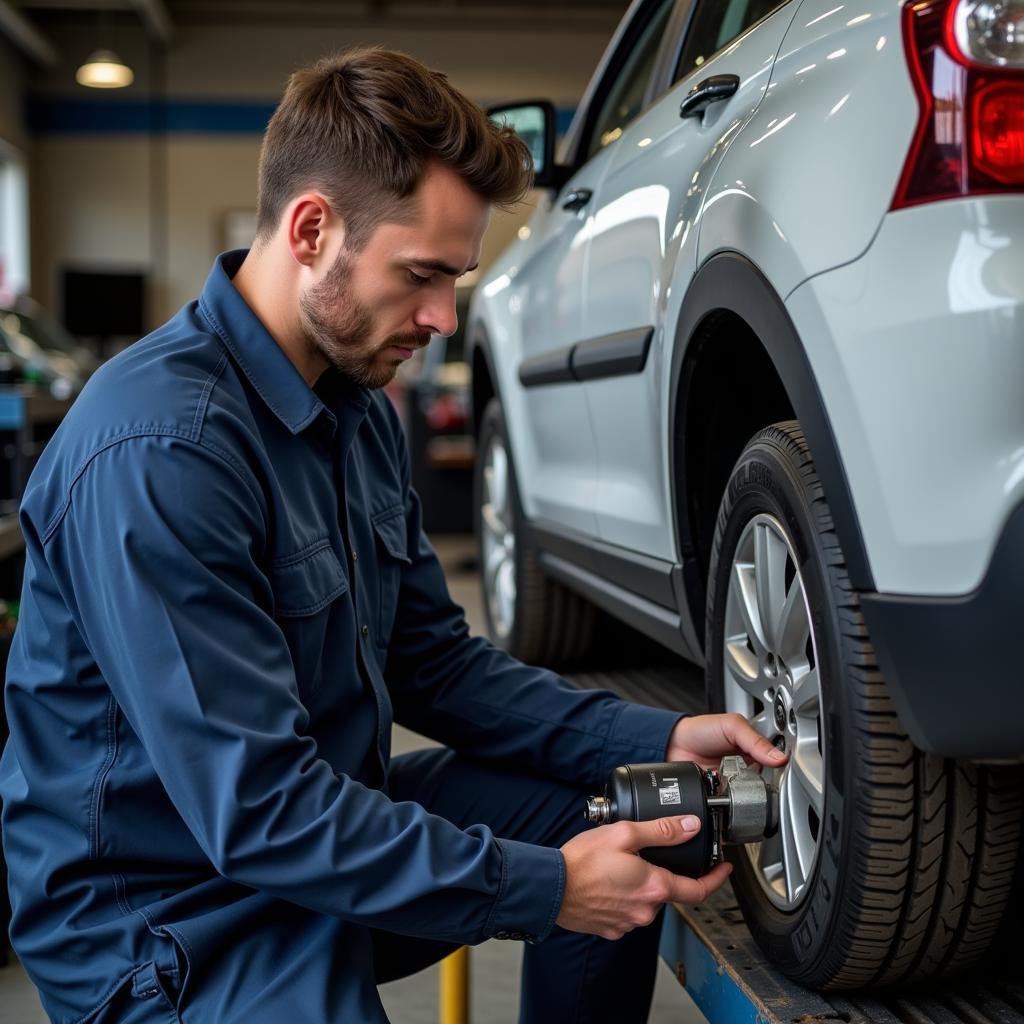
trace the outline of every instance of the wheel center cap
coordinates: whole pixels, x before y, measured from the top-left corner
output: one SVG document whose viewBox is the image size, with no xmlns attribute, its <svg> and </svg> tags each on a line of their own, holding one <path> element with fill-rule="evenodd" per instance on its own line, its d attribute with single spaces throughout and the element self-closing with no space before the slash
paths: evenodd
<svg viewBox="0 0 1024 1024">
<path fill-rule="evenodd" d="M 776 696 L 773 705 L 773 714 L 775 725 L 780 733 L 784 731 L 787 723 L 787 712 L 786 705 L 780 691 Z"/>
</svg>

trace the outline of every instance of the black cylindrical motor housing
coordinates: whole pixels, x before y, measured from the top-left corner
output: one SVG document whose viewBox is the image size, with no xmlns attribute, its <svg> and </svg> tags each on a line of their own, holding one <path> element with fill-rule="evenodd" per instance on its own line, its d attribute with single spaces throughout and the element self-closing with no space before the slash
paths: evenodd
<svg viewBox="0 0 1024 1024">
<path fill-rule="evenodd" d="M 701 877 L 714 865 L 714 830 L 707 801 L 709 794 L 704 772 L 693 762 L 624 765 L 611 772 L 604 795 L 610 806 L 610 821 L 624 820 L 643 821 L 669 816 L 695 815 L 701 819 L 701 831 L 689 841 L 673 846 L 645 848 L 639 852 L 642 857 L 651 863 L 688 877 Z"/>
</svg>

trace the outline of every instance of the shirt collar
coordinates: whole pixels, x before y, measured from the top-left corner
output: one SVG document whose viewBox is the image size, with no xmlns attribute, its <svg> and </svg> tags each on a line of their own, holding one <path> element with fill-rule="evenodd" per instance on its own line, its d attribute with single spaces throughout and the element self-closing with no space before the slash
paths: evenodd
<svg viewBox="0 0 1024 1024">
<path fill-rule="evenodd" d="M 293 434 L 300 433 L 326 411 L 324 403 L 299 372 L 231 282 L 247 254 L 248 250 L 234 250 L 217 256 L 199 299 L 199 310 L 223 342 L 266 404 Z M 370 399 L 365 394 L 358 396 L 357 403 L 365 411 Z M 335 417 L 328 412 L 328 418 L 333 422 Z"/>
</svg>

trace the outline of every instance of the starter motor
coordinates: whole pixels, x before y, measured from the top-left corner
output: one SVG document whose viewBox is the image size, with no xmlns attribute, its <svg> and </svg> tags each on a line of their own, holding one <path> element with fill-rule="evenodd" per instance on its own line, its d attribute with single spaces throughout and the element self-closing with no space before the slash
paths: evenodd
<svg viewBox="0 0 1024 1024">
<path fill-rule="evenodd" d="M 637 764 L 620 766 L 611 773 L 603 796 L 589 797 L 586 809 L 586 820 L 596 824 L 612 823 L 620 820 L 643 821 L 669 816 L 696 815 L 704 826 L 695 838 L 677 845 L 642 849 L 639 854 L 651 863 L 690 877 L 701 877 L 723 859 L 723 842 L 738 844 L 756 842 L 774 834 L 778 827 L 779 804 L 778 789 L 737 755 L 723 758 L 717 770 L 707 769 L 693 762 Z"/>
</svg>

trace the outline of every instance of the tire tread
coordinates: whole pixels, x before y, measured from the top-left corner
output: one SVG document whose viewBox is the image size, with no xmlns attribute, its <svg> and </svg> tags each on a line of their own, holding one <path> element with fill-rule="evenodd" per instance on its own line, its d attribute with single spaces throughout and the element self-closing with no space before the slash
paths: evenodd
<svg viewBox="0 0 1024 1024">
<path fill-rule="evenodd" d="M 789 421 L 764 428 L 750 443 L 773 446 L 797 475 L 811 511 L 833 596 L 853 717 L 846 734 L 854 746 L 851 761 L 861 765 L 858 790 L 852 796 L 858 830 L 869 842 L 859 843 L 848 864 L 847 884 L 837 910 L 830 943 L 818 959 L 797 973 L 798 979 L 820 987 L 837 988 L 918 983 L 938 975 L 968 970 L 983 959 L 996 933 L 1013 884 L 1021 841 L 1022 788 L 1019 770 L 955 763 L 915 749 L 901 724 L 878 664 L 860 608 L 859 597 L 851 585 L 834 525 L 805 437 L 797 422 Z M 715 564 L 729 506 L 722 502 L 711 564 Z"/>
</svg>

